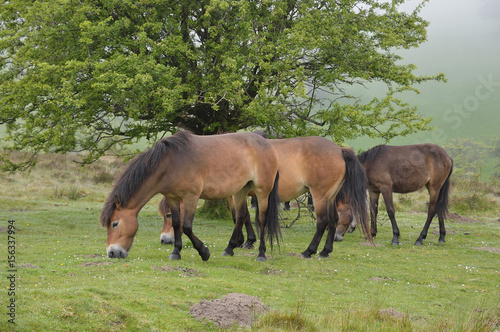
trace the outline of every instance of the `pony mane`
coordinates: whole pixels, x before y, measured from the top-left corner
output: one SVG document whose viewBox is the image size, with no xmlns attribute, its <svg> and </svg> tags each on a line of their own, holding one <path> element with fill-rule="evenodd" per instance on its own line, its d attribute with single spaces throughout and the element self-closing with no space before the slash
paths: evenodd
<svg viewBox="0 0 500 332">
<path fill-rule="evenodd" d="M 383 144 L 384 145 L 379 145 L 372 148 L 358 155 L 358 158 L 362 165 L 363 164 L 366 163 L 365 162 L 369 164 L 373 162 L 379 156 L 384 154 L 389 151 L 389 147 L 387 145 Z"/>
<path fill-rule="evenodd" d="M 126 206 L 129 200 L 139 187 L 151 176 L 156 172 L 158 166 L 169 151 L 173 151 L 177 152 L 185 150 L 190 142 L 191 133 L 187 132 L 179 132 L 174 135 L 156 142 L 154 146 L 148 150 L 138 155 L 132 160 L 127 168 L 118 179 L 113 189 L 106 200 L 105 204 L 100 216 L 101 226 L 108 227 L 111 221 L 111 217 L 116 207 L 115 201 L 115 197 L 119 196 L 122 206 Z"/>
</svg>

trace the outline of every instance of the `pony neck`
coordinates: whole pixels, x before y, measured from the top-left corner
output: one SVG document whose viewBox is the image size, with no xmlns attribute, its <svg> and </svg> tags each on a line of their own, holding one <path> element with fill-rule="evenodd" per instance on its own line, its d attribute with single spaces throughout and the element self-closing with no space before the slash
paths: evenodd
<svg viewBox="0 0 500 332">
<path fill-rule="evenodd" d="M 126 209 L 134 211 L 134 214 L 137 216 L 140 211 L 158 192 L 153 192 L 149 190 L 139 190 L 131 197 L 130 198 L 128 202 L 127 201 Z"/>
</svg>

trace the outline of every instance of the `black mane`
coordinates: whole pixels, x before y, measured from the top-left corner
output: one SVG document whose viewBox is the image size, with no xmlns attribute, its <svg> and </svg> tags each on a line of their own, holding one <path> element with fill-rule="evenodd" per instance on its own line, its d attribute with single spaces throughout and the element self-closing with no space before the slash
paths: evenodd
<svg viewBox="0 0 500 332">
<path fill-rule="evenodd" d="M 384 145 L 379 145 L 372 148 L 358 155 L 358 158 L 361 163 L 362 164 L 366 163 L 370 164 L 371 163 L 378 157 L 388 152 L 389 148 L 387 145 L 383 144 Z"/>
<path fill-rule="evenodd" d="M 100 221 L 103 226 L 108 227 L 109 225 L 111 216 L 116 207 L 115 202 L 115 196 L 119 196 L 122 206 L 126 206 L 130 198 L 141 185 L 151 176 L 156 172 L 158 166 L 165 156 L 168 151 L 184 151 L 190 142 L 190 132 L 178 132 L 173 136 L 160 140 L 151 148 L 135 157 L 117 181 L 112 191 L 109 195 L 100 216 Z"/>
</svg>

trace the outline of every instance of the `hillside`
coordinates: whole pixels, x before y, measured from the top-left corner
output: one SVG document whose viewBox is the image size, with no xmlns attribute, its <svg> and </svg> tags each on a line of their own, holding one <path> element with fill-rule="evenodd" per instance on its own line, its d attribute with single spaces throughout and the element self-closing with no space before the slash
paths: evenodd
<svg viewBox="0 0 500 332">
<path fill-rule="evenodd" d="M 428 41 L 419 48 L 400 52 L 406 62 L 418 65 L 418 74 L 431 75 L 442 71 L 448 79 L 448 83 L 425 83 L 418 87 L 420 94 L 407 94 L 403 99 L 416 107 L 423 116 L 433 118 L 432 125 L 436 128 L 431 132 L 425 132 L 390 140 L 390 144 L 398 145 L 430 142 L 442 145 L 449 143 L 451 139 L 465 139 L 470 138 L 476 141 L 491 144 L 500 137 L 500 67 L 500 26 L 498 16 L 500 12 L 492 9 L 486 1 L 471 2 L 447 0 L 443 1 L 430 1 L 422 11 L 422 16 L 431 22 L 428 31 Z M 352 147 L 365 150 L 384 141 L 365 138 L 360 138 L 346 142 Z M 379 96 L 383 93 L 380 86 L 372 85 L 368 89 L 360 90 L 360 95 L 367 99 Z M 442 21 L 444 11 L 448 12 L 446 21 Z M 488 162 L 493 163 L 495 159 L 493 155 Z"/>
</svg>

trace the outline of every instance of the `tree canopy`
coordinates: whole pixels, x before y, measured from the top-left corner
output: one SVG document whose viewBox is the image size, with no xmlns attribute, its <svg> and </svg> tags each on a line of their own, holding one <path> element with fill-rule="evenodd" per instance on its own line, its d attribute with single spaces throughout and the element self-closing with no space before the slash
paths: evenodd
<svg viewBox="0 0 500 332">
<path fill-rule="evenodd" d="M 400 9 L 405 0 L 376 1 L 372 0 L 262 0 L 258 1 L 240 0 L 61 0 L 39 1 L 11 0 L 0 4 L 0 123 L 6 126 L 7 136 L 2 144 L 4 149 L 28 151 L 32 157 L 41 152 L 87 151 L 87 162 L 97 159 L 118 142 L 129 144 L 141 139 L 155 140 L 170 132 L 186 129 L 198 134 L 211 134 L 258 128 L 264 128 L 287 137 L 309 135 L 329 136 L 337 142 L 363 135 L 388 139 L 428 128 L 429 122 L 399 96 L 402 91 L 418 91 L 414 85 L 429 80 L 444 80 L 444 75 L 420 76 L 414 73 L 416 66 L 402 62 L 397 50 L 417 47 L 426 40 L 427 22 L 418 15 L 426 0 L 409 13 Z M 383 82 L 387 87 L 386 95 L 364 102 L 349 90 L 371 82 Z M 3 157 L 4 166 L 15 166 Z"/>
</svg>

